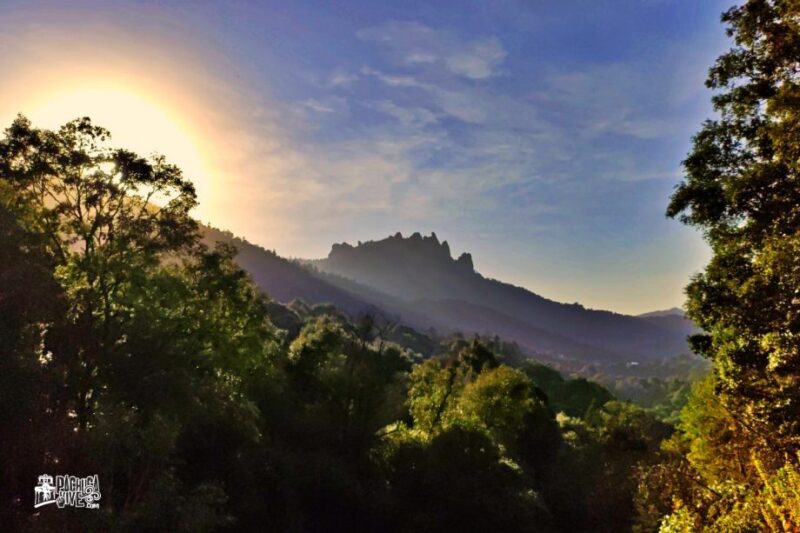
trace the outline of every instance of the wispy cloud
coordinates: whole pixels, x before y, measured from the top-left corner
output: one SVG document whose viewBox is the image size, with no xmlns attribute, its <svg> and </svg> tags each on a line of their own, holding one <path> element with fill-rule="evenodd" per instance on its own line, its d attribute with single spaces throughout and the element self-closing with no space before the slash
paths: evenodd
<svg viewBox="0 0 800 533">
<path fill-rule="evenodd" d="M 507 54 L 497 38 L 489 38 L 472 44 L 465 50 L 456 53 L 446 58 L 445 63 L 450 71 L 476 80 L 486 79 L 497 73 L 497 69 L 503 62 Z"/>
<path fill-rule="evenodd" d="M 337 87 L 350 86 L 358 79 L 358 75 L 353 73 L 349 73 L 341 68 L 337 68 L 329 75 L 326 81 L 326 85 L 330 87 Z"/>
<path fill-rule="evenodd" d="M 403 125 L 414 128 L 420 128 L 428 125 L 437 123 L 439 120 L 439 115 L 424 107 L 408 106 L 401 106 L 389 100 L 381 100 L 368 105 L 375 109 L 395 118 Z"/>
<path fill-rule="evenodd" d="M 381 25 L 360 30 L 357 35 L 360 39 L 381 45 L 392 51 L 395 62 L 406 65 L 440 65 L 451 73 L 474 80 L 483 80 L 497 75 L 507 53 L 499 40 L 493 36 L 475 40 L 463 39 L 448 31 L 434 29 L 417 22 L 399 21 L 391 21 Z"/>
<path fill-rule="evenodd" d="M 301 105 L 313 111 L 321 113 L 333 113 L 337 110 L 332 106 L 312 98 L 301 103 Z"/>
<path fill-rule="evenodd" d="M 679 100 L 675 98 L 679 84 L 683 82 L 680 75 L 669 78 L 659 75 L 658 70 L 666 68 L 663 63 L 630 65 L 617 63 L 593 64 L 579 71 L 557 72 L 547 77 L 545 86 L 534 95 L 534 100 L 565 117 L 574 119 L 581 135 L 595 137 L 612 134 L 641 139 L 654 139 L 674 136 L 686 120 L 680 108 L 703 90 L 701 85 L 691 94 Z M 677 66 L 673 65 L 669 72 L 679 73 Z"/>
</svg>

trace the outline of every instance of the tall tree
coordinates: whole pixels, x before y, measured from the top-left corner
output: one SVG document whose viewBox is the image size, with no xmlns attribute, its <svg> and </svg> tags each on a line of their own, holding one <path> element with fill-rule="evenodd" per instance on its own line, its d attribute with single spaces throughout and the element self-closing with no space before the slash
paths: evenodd
<svg viewBox="0 0 800 533">
<path fill-rule="evenodd" d="M 4 482 L 15 488 L 29 473 L 66 469 L 97 472 L 103 481 L 102 511 L 81 516 L 87 529 L 136 530 L 163 528 L 199 530 L 227 523 L 228 515 L 221 510 L 229 483 L 221 457 L 232 460 L 260 442 L 263 429 L 257 408 L 246 395 L 253 382 L 269 374 L 275 332 L 268 320 L 266 300 L 233 261 L 234 249 L 224 246 L 211 251 L 200 245 L 191 210 L 195 203 L 194 186 L 160 156 L 143 159 L 127 151 L 108 147 L 108 132 L 85 119 L 74 120 L 56 131 L 37 129 L 20 116 L 0 139 L 0 245 L 0 350 L 3 391 L 18 397 L 0 396 L 0 412 L 13 414 L 16 436 L 1 430 L 3 445 L 10 451 L 27 450 L 16 467 L 0 469 Z M 50 515 L 29 516 L 30 503 L 18 497 L 9 520 L 46 530 Z"/>
<path fill-rule="evenodd" d="M 711 67 L 706 86 L 716 91 L 712 101 L 719 118 L 707 121 L 694 139 L 692 151 L 684 162 L 686 177 L 674 193 L 666 213 L 702 230 L 714 253 L 705 271 L 693 278 L 687 289 L 689 314 L 707 333 L 691 338 L 695 350 L 713 360 L 720 397 L 725 408 L 731 410 L 764 451 L 783 451 L 787 445 L 796 448 L 800 438 L 800 248 L 800 3 L 790 0 L 750 0 L 722 15 L 735 45 Z"/>
<path fill-rule="evenodd" d="M 663 446 L 667 462 L 643 472 L 639 508 L 662 511 L 669 506 L 672 513 L 660 520 L 661 531 L 797 531 L 796 496 L 800 488 L 796 465 L 800 439 L 800 3 L 795 0 L 749 0 L 722 15 L 735 45 L 711 67 L 706 85 L 715 91 L 713 102 L 718 118 L 706 122 L 694 139 L 692 150 L 684 163 L 686 177 L 674 193 L 666 213 L 702 230 L 713 251 L 712 259 L 703 272 L 695 276 L 687 288 L 689 314 L 705 332 L 691 338 L 694 350 L 712 360 L 713 375 L 695 389 L 679 420 L 678 433 Z M 670 494 L 671 502 L 659 501 L 659 494 Z"/>
<path fill-rule="evenodd" d="M 109 132 L 84 118 L 69 122 L 56 131 L 34 128 L 25 117 L 17 117 L 0 142 L 0 174 L 13 206 L 29 205 L 37 214 L 28 218 L 29 229 L 46 237 L 60 283 L 69 290 L 71 303 L 64 324 L 72 333 L 58 337 L 56 351 L 69 372 L 75 410 L 80 427 L 85 429 L 101 390 L 94 378 L 108 360 L 109 350 L 114 341 L 114 324 L 125 311 L 115 304 L 119 295 L 143 269 L 157 266 L 166 254 L 174 254 L 196 243 L 196 223 L 188 214 L 196 204 L 194 188 L 177 167 L 169 164 L 160 155 L 145 160 L 127 150 L 108 148 Z M 77 330 L 81 332 L 79 341 L 75 342 Z"/>
</svg>

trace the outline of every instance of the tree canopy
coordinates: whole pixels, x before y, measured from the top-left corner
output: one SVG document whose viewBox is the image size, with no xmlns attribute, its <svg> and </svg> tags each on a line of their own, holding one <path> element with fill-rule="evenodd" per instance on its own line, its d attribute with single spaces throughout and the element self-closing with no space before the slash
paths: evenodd
<svg viewBox="0 0 800 533">
<path fill-rule="evenodd" d="M 735 45 L 711 67 L 706 85 L 715 91 L 713 102 L 718 118 L 706 122 L 694 138 L 692 150 L 684 163 L 686 178 L 674 192 L 666 214 L 701 229 L 713 252 L 710 263 L 687 287 L 689 315 L 705 332 L 691 338 L 694 349 L 712 361 L 713 375 L 696 387 L 680 418 L 677 434 L 665 445 L 666 463 L 648 472 L 649 481 L 662 488 L 643 492 L 672 494 L 672 502 L 648 502 L 654 514 L 672 513 L 660 524 L 663 531 L 743 531 L 754 530 L 795 531 L 800 525 L 797 495 L 797 454 L 800 441 L 800 298 L 800 168 L 799 107 L 800 3 L 786 0 L 750 0 L 726 12 L 722 18 Z"/>
</svg>

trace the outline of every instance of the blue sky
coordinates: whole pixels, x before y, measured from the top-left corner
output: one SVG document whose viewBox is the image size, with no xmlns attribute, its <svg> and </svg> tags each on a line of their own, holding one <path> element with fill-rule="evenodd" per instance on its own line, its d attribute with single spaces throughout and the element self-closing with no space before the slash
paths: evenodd
<svg viewBox="0 0 800 533">
<path fill-rule="evenodd" d="M 74 46 L 87 63 L 97 59 L 92 76 L 106 77 L 110 71 L 128 69 L 151 90 L 147 101 L 175 92 L 200 102 L 180 119 L 202 134 L 200 155 L 216 160 L 207 166 L 209 186 L 201 191 L 205 219 L 287 256 L 325 256 L 332 242 L 377 239 L 396 232 L 435 231 L 457 253 L 470 250 L 481 273 L 527 287 L 550 298 L 631 313 L 680 305 L 686 279 L 701 268 L 709 256 L 697 233 L 663 217 L 669 193 L 680 180 L 680 162 L 688 150 L 691 135 L 710 113 L 709 94 L 703 83 L 708 66 L 728 45 L 718 18 L 729 2 L 679 0 L 430 2 L 80 2 L 5 2 L 0 9 L 0 52 L 18 59 L 0 59 L 0 68 L 43 77 L 25 58 L 37 58 L 38 69 L 68 61 L 58 54 Z M 24 91 L 0 84 L 0 117 L 22 111 L 36 117 L 36 107 Z M 161 91 L 151 88 L 172 78 L 176 87 Z"/>
</svg>

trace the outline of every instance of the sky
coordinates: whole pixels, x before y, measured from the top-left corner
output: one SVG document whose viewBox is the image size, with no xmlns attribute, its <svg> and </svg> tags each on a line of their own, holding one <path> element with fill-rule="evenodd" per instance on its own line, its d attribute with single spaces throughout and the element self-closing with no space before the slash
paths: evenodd
<svg viewBox="0 0 800 533">
<path fill-rule="evenodd" d="M 374 240 L 396 233 L 431 232 L 448 241 L 454 254 L 471 251 L 477 271 L 560 301 L 632 314 L 682 305 L 684 284 L 708 261 L 709 253 L 698 233 L 664 216 L 669 195 L 681 179 L 681 164 L 702 121 L 713 116 L 704 82 L 708 67 L 729 45 L 718 17 L 732 1 L 656 0 L 329 1 L 219 2 L 87 1 L 53 2 L 0 0 L 0 122 L 4 127 L 20 112 L 39 126 L 52 128 L 86 114 L 112 132 L 114 143 L 146 154 L 158 152 L 182 167 L 199 191 L 198 218 L 288 257 L 324 258 L 332 243 Z"/>
</svg>

